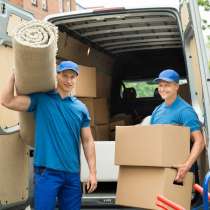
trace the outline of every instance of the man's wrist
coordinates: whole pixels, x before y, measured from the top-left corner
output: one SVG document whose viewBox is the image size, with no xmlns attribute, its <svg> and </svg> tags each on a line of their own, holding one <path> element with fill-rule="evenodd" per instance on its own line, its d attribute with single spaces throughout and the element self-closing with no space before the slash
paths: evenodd
<svg viewBox="0 0 210 210">
<path fill-rule="evenodd" d="M 90 175 L 96 175 L 96 170 L 91 170 L 90 173 Z"/>
<path fill-rule="evenodd" d="M 188 171 L 190 170 L 193 164 L 187 161 L 185 164 L 186 167 Z"/>
</svg>

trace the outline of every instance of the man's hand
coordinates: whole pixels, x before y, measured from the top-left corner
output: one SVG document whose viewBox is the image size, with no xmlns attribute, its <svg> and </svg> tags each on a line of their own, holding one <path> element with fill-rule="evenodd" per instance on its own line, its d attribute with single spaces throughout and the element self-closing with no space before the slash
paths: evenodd
<svg viewBox="0 0 210 210">
<path fill-rule="evenodd" d="M 191 167 L 186 163 L 182 164 L 172 167 L 177 169 L 177 174 L 175 178 L 175 180 L 178 184 L 179 183 L 183 182 L 184 178 L 189 170 L 190 170 Z"/>
<path fill-rule="evenodd" d="M 96 188 L 97 187 L 96 170 L 96 159 L 95 146 L 93 138 L 91 132 L 90 127 L 85 127 L 81 129 L 81 140 L 85 156 L 88 164 L 89 170 L 89 177 L 88 179 L 86 189 L 87 187 L 88 193 L 89 193 L 93 192 Z"/>
<path fill-rule="evenodd" d="M 87 182 L 86 186 L 88 193 L 92 193 L 97 187 L 97 183 L 96 174 L 94 173 L 92 174 L 90 174 Z"/>
</svg>

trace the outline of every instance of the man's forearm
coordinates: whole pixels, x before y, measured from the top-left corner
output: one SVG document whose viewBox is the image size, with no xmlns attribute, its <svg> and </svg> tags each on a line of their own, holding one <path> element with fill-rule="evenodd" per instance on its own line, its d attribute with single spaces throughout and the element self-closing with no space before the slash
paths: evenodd
<svg viewBox="0 0 210 210">
<path fill-rule="evenodd" d="M 196 138 L 194 140 L 193 146 L 191 150 L 190 155 L 186 162 L 186 163 L 189 167 L 190 169 L 194 163 L 199 157 L 199 156 L 203 150 L 205 145 L 204 142 L 204 141 L 203 137 L 201 133 L 197 133 L 196 136 Z"/>
<path fill-rule="evenodd" d="M 84 141 L 83 146 L 85 156 L 88 163 L 88 165 L 90 173 L 95 174 L 96 174 L 96 160 L 95 145 L 93 140 L 86 140 L 88 141 Z"/>
</svg>

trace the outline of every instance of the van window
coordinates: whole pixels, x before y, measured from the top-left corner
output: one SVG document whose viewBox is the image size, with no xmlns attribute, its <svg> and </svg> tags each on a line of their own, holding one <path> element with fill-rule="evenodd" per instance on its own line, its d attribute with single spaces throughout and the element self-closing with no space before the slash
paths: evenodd
<svg viewBox="0 0 210 210">
<path fill-rule="evenodd" d="M 152 97 L 154 96 L 154 92 L 157 87 L 157 84 L 155 84 L 150 81 L 123 81 L 123 85 L 124 84 L 126 88 L 134 88 L 136 91 L 136 96 L 137 98 L 148 97 Z"/>
<path fill-rule="evenodd" d="M 136 96 L 137 98 L 141 98 L 154 97 L 155 92 L 158 86 L 159 85 L 155 84 L 150 80 L 148 82 L 148 80 L 146 81 L 123 81 L 123 85 L 124 84 L 126 88 L 134 88 L 136 92 Z M 179 82 L 180 86 L 181 85 L 187 84 L 187 79 L 181 79 Z M 123 91 L 123 87 L 122 89 L 121 93 Z"/>
</svg>

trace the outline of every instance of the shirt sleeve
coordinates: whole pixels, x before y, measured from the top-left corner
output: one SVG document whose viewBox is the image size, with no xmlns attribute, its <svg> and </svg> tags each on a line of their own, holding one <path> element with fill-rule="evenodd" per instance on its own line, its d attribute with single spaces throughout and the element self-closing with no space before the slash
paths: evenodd
<svg viewBox="0 0 210 210">
<path fill-rule="evenodd" d="M 89 112 L 86 106 L 85 107 L 83 115 L 83 119 L 81 127 L 83 128 L 86 127 L 90 127 L 90 122 L 91 118 L 90 117 Z"/>
<path fill-rule="evenodd" d="M 190 129 L 191 134 L 194 131 L 201 130 L 201 124 L 196 113 L 193 109 L 194 108 L 188 108 L 181 111 L 181 119 L 183 123 L 183 126 L 189 127 Z"/>
<path fill-rule="evenodd" d="M 39 99 L 40 94 L 36 93 L 31 94 L 27 95 L 30 97 L 30 104 L 28 109 L 27 112 L 34 112 L 36 110 Z"/>
<path fill-rule="evenodd" d="M 154 118 L 157 111 L 161 105 L 158 106 L 153 110 L 150 121 L 150 124 L 154 124 Z"/>
</svg>

